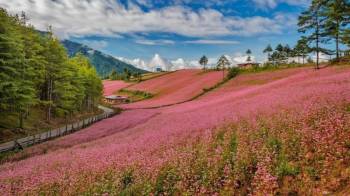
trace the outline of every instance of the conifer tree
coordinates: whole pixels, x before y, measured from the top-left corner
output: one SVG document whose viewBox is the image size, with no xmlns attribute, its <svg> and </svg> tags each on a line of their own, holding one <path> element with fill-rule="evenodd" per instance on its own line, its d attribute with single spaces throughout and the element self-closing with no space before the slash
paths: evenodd
<svg viewBox="0 0 350 196">
<path fill-rule="evenodd" d="M 309 44 L 310 43 L 315 43 L 315 47 L 311 47 L 311 51 L 316 52 L 316 69 L 319 69 L 319 59 L 320 53 L 322 50 L 321 46 L 320 48 L 320 43 L 324 41 L 325 35 L 324 29 L 325 27 L 325 18 L 323 12 L 324 6 L 326 1 L 322 0 L 313 0 L 311 3 L 310 7 L 300 15 L 298 20 L 299 32 L 305 33 L 310 32 L 310 34 L 306 36 L 305 36 Z"/>
<path fill-rule="evenodd" d="M 221 68 L 223 72 L 223 81 L 225 77 L 225 75 L 224 70 L 225 72 L 225 67 L 229 66 L 230 64 L 230 63 L 224 54 L 223 56 L 221 56 L 217 63 L 217 69 L 219 70 Z"/>
<path fill-rule="evenodd" d="M 33 80 L 34 70 L 26 57 L 25 45 L 23 40 L 25 36 L 21 31 L 22 25 L 23 25 L 18 17 L 10 17 L 2 8 L 0 11 L 1 25 L 0 29 L 1 61 L 1 83 L 0 96 L 2 100 L 2 106 L 5 106 L 5 110 L 16 111 L 19 115 L 19 127 L 23 129 L 23 122 L 24 114 L 28 109 L 31 106 L 36 102 L 35 86 Z"/>
<path fill-rule="evenodd" d="M 249 62 L 251 61 L 251 56 L 250 56 L 252 53 L 250 49 L 249 48 L 246 52 L 247 56 L 248 56 L 246 61 Z"/>
<path fill-rule="evenodd" d="M 348 23 L 349 25 L 350 20 L 349 3 L 349 1 L 345 0 L 327 0 L 325 3 L 325 8 L 323 12 L 324 12 L 325 20 L 325 31 L 326 35 L 335 40 L 336 54 L 336 59 L 339 59 L 340 55 L 340 50 L 339 46 L 342 39 L 341 37 L 346 28 L 345 28 Z"/>
<path fill-rule="evenodd" d="M 199 61 L 199 64 L 202 65 L 204 70 L 206 69 L 206 65 L 208 64 L 208 59 L 205 55 L 201 57 Z"/>
<path fill-rule="evenodd" d="M 298 40 L 297 44 L 294 49 L 295 53 L 298 58 L 301 56 L 302 56 L 302 64 L 306 63 L 305 62 L 305 58 L 307 57 L 307 55 L 310 51 L 310 49 L 307 43 L 308 42 L 306 37 L 302 36 L 300 40 Z"/>
<path fill-rule="evenodd" d="M 55 102 L 59 96 L 62 92 L 57 89 L 56 90 L 56 86 L 66 78 L 59 74 L 65 74 L 62 69 L 65 69 L 68 57 L 64 48 L 60 43 L 58 39 L 53 36 L 52 32 L 48 33 L 46 46 L 44 56 L 47 63 L 45 66 L 45 82 L 43 90 L 45 95 L 44 102 L 46 106 L 47 117 L 47 121 L 50 121 L 52 116 L 53 110 L 55 106 Z"/>
<path fill-rule="evenodd" d="M 271 45 L 270 44 L 264 49 L 263 53 L 267 53 L 267 60 L 270 61 L 271 55 L 272 50 L 273 52 Z"/>
</svg>

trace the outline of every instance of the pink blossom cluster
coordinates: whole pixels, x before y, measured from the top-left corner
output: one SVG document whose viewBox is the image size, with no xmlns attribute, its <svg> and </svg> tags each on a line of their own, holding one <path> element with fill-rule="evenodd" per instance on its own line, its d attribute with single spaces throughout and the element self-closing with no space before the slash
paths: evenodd
<svg viewBox="0 0 350 196">
<path fill-rule="evenodd" d="M 17 193 L 34 191 L 45 184 L 52 183 L 73 184 L 77 182 L 82 173 L 91 172 L 99 172 L 111 167 L 116 169 L 120 169 L 135 165 L 142 168 L 142 172 L 152 175 L 167 162 L 173 160 L 175 156 L 180 156 L 175 149 L 181 144 L 209 130 L 226 123 L 238 120 L 242 117 L 248 118 L 261 114 L 267 115 L 275 113 L 283 109 L 303 110 L 313 104 L 315 100 L 326 100 L 333 104 L 342 101 L 350 101 L 350 68 L 340 71 L 333 68 L 327 68 L 317 71 L 306 69 L 288 72 L 280 71 L 274 72 L 269 75 L 260 77 L 273 78 L 256 85 L 250 85 L 241 89 L 231 90 L 236 88 L 234 79 L 217 90 L 221 93 L 214 91 L 196 100 L 163 108 L 153 109 L 132 110 L 125 112 L 110 119 L 102 121 L 84 130 L 48 143 L 32 147 L 25 151 L 32 152 L 40 151 L 43 147 L 47 148 L 46 153 L 34 153 L 30 157 L 20 161 L 11 162 L 0 165 L 0 194 L 5 195 L 11 194 L 11 191 Z M 153 91 L 164 95 L 164 99 L 156 98 L 154 102 L 142 103 L 134 107 L 147 107 L 180 101 L 193 95 L 200 91 L 204 83 L 210 86 L 219 80 L 218 73 L 214 72 L 204 76 L 198 75 L 192 80 L 181 81 L 182 75 L 193 75 L 193 71 L 184 71 L 170 80 L 161 79 L 156 85 L 159 91 Z M 268 176 L 267 170 L 262 165 L 259 174 L 269 180 L 273 180 L 273 176 Z M 156 87 L 149 85 L 135 89 L 149 90 Z M 173 81 L 177 85 L 169 86 Z M 335 118 L 333 123 L 338 123 Z"/>
</svg>

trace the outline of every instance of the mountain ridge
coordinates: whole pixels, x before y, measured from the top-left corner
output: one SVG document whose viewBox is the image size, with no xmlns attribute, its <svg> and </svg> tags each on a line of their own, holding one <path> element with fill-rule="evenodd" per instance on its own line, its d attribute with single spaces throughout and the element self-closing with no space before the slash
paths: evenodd
<svg viewBox="0 0 350 196">
<path fill-rule="evenodd" d="M 98 50 L 93 49 L 86 45 L 66 39 L 66 40 L 61 41 L 61 42 L 66 49 L 69 55 L 69 56 L 73 56 L 79 53 L 87 57 L 94 66 L 96 70 L 100 76 L 105 77 L 114 70 L 120 73 L 124 71 L 124 69 L 128 69 L 130 72 L 134 73 L 138 72 L 139 73 L 145 73 L 148 71 L 143 70 L 132 65 L 126 62 L 120 60 L 110 55 L 104 53 Z"/>
</svg>

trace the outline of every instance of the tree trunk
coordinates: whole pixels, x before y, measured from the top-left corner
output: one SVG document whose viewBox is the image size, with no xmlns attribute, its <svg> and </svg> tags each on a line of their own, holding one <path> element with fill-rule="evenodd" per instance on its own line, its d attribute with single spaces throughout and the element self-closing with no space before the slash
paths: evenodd
<svg viewBox="0 0 350 196">
<path fill-rule="evenodd" d="M 305 64 L 305 54 L 304 56 L 303 54 L 302 59 L 303 64 Z"/>
<path fill-rule="evenodd" d="M 23 111 L 20 111 L 19 114 L 19 128 L 23 129 L 23 122 L 24 116 Z"/>
<path fill-rule="evenodd" d="M 223 75 L 223 82 L 225 79 L 225 67 L 223 65 L 223 73 L 222 71 Z"/>
<path fill-rule="evenodd" d="M 336 36 L 336 58 L 338 61 L 340 56 L 339 53 L 339 34 L 337 31 Z"/>
<path fill-rule="evenodd" d="M 51 119 L 52 101 L 52 94 L 53 82 L 51 78 L 48 81 L 48 100 L 49 104 L 47 110 L 47 121 L 49 121 L 50 123 Z"/>
<path fill-rule="evenodd" d="M 319 69 L 319 21 L 317 16 L 316 19 L 317 20 L 316 24 L 317 22 L 316 27 L 316 69 Z"/>
<path fill-rule="evenodd" d="M 337 27 L 336 32 L 336 58 L 338 61 L 340 56 L 339 53 L 339 37 L 340 23 L 338 19 L 336 22 Z"/>
</svg>

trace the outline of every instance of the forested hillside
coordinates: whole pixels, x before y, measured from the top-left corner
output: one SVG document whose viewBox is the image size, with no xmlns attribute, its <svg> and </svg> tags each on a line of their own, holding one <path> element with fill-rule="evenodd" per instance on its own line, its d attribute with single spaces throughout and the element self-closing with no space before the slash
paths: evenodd
<svg viewBox="0 0 350 196">
<path fill-rule="evenodd" d="M 12 115 L 18 115 L 18 122 L 12 123 L 22 129 L 26 118 L 31 115 L 33 110 L 40 111 L 45 119 L 37 119 L 37 125 L 40 120 L 49 122 L 58 117 L 72 117 L 78 113 L 94 110 L 99 102 L 102 91 L 102 83 L 96 71 L 87 58 L 79 54 L 70 58 L 65 49 L 58 39 L 50 32 L 45 35 L 39 34 L 28 22 L 27 18 L 24 13 L 20 16 L 10 16 L 4 9 L 0 9 L 0 113 L 2 120 Z M 3 127 L 3 123 L 1 128 L 14 128 L 12 127 Z"/>
<path fill-rule="evenodd" d="M 69 55 L 72 56 L 77 55 L 75 54 L 80 53 L 87 57 L 96 69 L 99 75 L 103 77 L 108 75 L 114 70 L 118 72 L 118 73 L 122 73 L 126 69 L 132 73 L 145 73 L 146 71 L 137 68 L 132 65 L 129 64 L 119 60 L 109 55 L 105 54 L 100 51 L 92 49 L 85 45 L 68 40 L 66 40 L 62 41 L 62 43 L 67 50 Z"/>
</svg>

